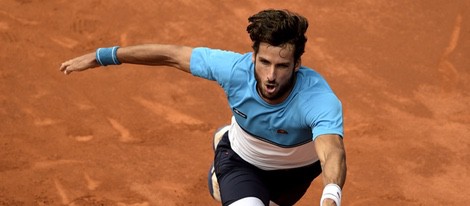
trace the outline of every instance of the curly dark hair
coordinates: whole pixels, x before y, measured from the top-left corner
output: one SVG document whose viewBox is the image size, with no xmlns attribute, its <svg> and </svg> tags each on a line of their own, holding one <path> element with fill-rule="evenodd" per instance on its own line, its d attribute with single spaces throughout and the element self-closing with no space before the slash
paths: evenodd
<svg viewBox="0 0 470 206">
<path fill-rule="evenodd" d="M 269 9 L 267 10 L 263 10 L 247 19 L 251 23 L 247 26 L 247 30 L 253 43 L 252 47 L 256 55 L 258 52 L 260 43 L 262 42 L 267 43 L 273 46 L 282 46 L 286 44 L 293 44 L 295 49 L 294 54 L 294 59 L 296 64 L 304 52 L 307 39 L 305 33 L 308 27 L 308 20 L 303 16 L 287 10 L 279 10 Z"/>
</svg>

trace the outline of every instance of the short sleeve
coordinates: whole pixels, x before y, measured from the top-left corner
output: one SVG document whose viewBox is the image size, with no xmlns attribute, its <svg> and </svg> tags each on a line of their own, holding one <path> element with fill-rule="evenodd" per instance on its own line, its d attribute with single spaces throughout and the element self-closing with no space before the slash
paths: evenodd
<svg viewBox="0 0 470 206">
<path fill-rule="evenodd" d="M 344 137 L 343 120 L 343 116 L 342 105 L 339 99 L 332 93 L 327 93 L 317 98 L 318 102 L 316 102 L 316 107 L 307 114 L 309 115 L 307 118 L 311 127 L 313 136 L 314 141 L 318 136 L 328 134 L 335 134 Z"/>
<path fill-rule="evenodd" d="M 223 83 L 228 81 L 232 72 L 234 66 L 238 60 L 243 55 L 233 52 L 220 50 L 201 47 L 193 49 L 190 61 L 190 70 L 192 75 L 199 77 L 215 81 L 222 85 Z"/>
</svg>

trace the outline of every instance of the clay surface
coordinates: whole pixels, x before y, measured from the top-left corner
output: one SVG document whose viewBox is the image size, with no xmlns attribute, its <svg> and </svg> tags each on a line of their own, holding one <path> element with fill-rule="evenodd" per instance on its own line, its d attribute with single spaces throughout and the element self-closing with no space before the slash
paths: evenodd
<svg viewBox="0 0 470 206">
<path fill-rule="evenodd" d="M 343 103 L 345 118 L 345 144 L 347 152 L 348 175 L 342 205 L 467 205 L 470 201 L 470 154 L 470 80 L 470 5 L 468 0 L 397 1 L 379 0 L 328 1 L 324 0 L 272 1 L 228 0 L 130 0 L 110 1 L 88 0 L 73 1 L 57 0 L 2 0 L 0 4 L 0 205 L 116 205 L 120 206 L 173 205 L 220 205 L 210 198 L 207 187 L 207 173 L 212 161 L 211 137 L 216 128 L 229 122 L 231 114 L 222 90 L 216 83 L 198 78 L 171 68 L 128 65 L 102 67 L 68 76 L 59 72 L 59 66 L 65 60 L 93 51 L 97 48 L 118 45 L 125 46 L 147 43 L 159 43 L 209 47 L 242 52 L 251 52 L 251 43 L 245 29 L 250 15 L 267 8 L 286 8 L 304 15 L 310 20 L 307 47 L 301 63 L 320 72 L 328 81 Z M 308 192 L 298 205 L 318 205 L 323 184 L 320 178 L 314 181 Z"/>
</svg>

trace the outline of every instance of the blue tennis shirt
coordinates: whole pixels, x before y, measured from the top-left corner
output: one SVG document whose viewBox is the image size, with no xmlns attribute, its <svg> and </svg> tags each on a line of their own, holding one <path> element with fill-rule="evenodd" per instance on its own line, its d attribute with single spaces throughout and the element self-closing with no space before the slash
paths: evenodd
<svg viewBox="0 0 470 206">
<path fill-rule="evenodd" d="M 242 54 L 233 52 L 200 47 L 193 50 L 190 62 L 190 70 L 193 75 L 217 82 L 224 90 L 234 117 L 239 126 L 245 131 L 252 136 L 276 146 L 286 148 L 296 147 L 312 141 L 321 134 L 335 134 L 343 136 L 343 116 L 341 103 L 323 77 L 312 69 L 302 66 L 296 73 L 297 77 L 295 85 L 287 99 L 281 103 L 274 105 L 266 103 L 259 95 L 256 88 L 257 83 L 254 74 L 254 64 L 252 60 L 253 52 Z"/>
</svg>

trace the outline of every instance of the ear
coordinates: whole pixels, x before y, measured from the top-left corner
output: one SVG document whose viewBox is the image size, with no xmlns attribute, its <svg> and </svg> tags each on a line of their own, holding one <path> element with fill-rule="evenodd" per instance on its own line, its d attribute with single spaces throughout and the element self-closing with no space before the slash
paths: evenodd
<svg viewBox="0 0 470 206">
<path fill-rule="evenodd" d="M 301 63 L 301 59 L 299 59 L 296 63 L 294 69 L 295 73 L 296 72 L 300 69 Z"/>
<path fill-rule="evenodd" d="M 253 53 L 252 55 L 252 59 L 251 57 L 253 63 L 255 63 L 256 56 L 257 55 Z"/>
</svg>

